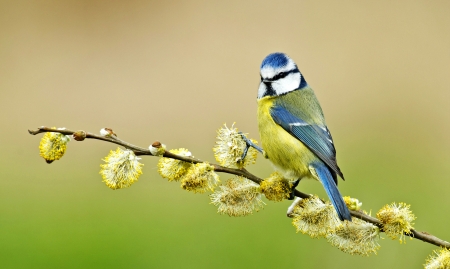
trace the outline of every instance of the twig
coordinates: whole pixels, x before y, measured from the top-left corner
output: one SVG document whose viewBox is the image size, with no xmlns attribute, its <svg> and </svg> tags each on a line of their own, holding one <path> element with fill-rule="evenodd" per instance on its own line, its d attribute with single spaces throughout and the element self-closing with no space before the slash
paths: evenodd
<svg viewBox="0 0 450 269">
<path fill-rule="evenodd" d="M 146 155 L 153 156 L 149 150 L 149 149 L 139 147 L 122 140 L 114 136 L 110 136 L 108 137 L 86 132 L 86 138 L 101 140 L 119 145 L 131 150 L 137 155 Z M 419 232 L 411 228 L 411 233 L 406 235 L 420 240 L 437 246 L 450 249 L 450 243 L 425 232 Z M 263 179 L 260 178 L 252 174 L 245 169 L 236 169 L 224 167 L 217 164 L 212 164 L 216 172 L 221 172 L 235 175 L 245 177 L 258 184 L 260 184 Z M 76 132 L 68 129 L 63 129 L 49 128 L 44 126 L 39 128 L 36 130 L 27 130 L 30 134 L 34 135 L 47 132 L 55 132 L 67 135 L 72 135 Z M 382 223 L 377 219 L 358 211 L 349 210 L 352 216 L 373 224 L 379 227 L 382 231 L 383 227 Z M 202 163 L 203 161 L 199 159 L 187 156 L 182 156 L 174 154 L 166 150 L 162 157 L 165 157 L 193 163 Z M 294 189 L 294 195 L 301 198 L 308 198 L 311 196 Z"/>
</svg>

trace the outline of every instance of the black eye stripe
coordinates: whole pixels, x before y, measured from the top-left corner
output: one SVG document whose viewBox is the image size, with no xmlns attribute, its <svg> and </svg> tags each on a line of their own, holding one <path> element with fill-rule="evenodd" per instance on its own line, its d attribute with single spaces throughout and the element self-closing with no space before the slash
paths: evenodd
<svg viewBox="0 0 450 269">
<path fill-rule="evenodd" d="M 277 75 L 270 79 L 266 79 L 269 81 L 273 81 L 284 78 L 285 77 L 290 74 L 295 73 L 299 73 L 298 69 L 293 69 L 295 70 L 291 70 L 287 72 L 282 72 L 277 74 Z"/>
</svg>

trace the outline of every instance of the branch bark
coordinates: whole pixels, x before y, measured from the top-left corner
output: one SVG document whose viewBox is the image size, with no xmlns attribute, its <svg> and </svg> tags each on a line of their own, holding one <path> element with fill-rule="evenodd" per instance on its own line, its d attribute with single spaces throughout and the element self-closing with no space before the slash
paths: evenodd
<svg viewBox="0 0 450 269">
<path fill-rule="evenodd" d="M 116 144 L 131 150 L 137 155 L 146 155 L 153 156 L 149 149 L 136 146 L 120 139 L 114 136 L 103 136 L 86 132 L 86 138 L 100 140 Z M 450 249 L 450 243 L 426 232 L 421 232 L 411 229 L 411 233 L 406 235 L 437 246 Z M 215 172 L 221 172 L 244 177 L 260 185 L 262 179 L 252 174 L 245 169 L 236 169 L 224 167 L 217 164 L 213 164 Z M 47 132 L 54 132 L 66 135 L 73 135 L 76 131 L 65 129 L 50 128 L 42 126 L 35 130 L 27 130 L 30 134 L 35 135 Z M 383 227 L 382 223 L 377 219 L 371 216 L 365 214 L 359 211 L 355 211 L 349 210 L 352 216 L 373 224 L 379 227 L 382 231 Z M 176 155 L 166 150 L 162 157 L 165 157 L 193 163 L 202 163 L 203 161 L 199 159 L 191 157 Z M 302 198 L 308 198 L 311 196 L 294 189 L 295 196 Z"/>
</svg>

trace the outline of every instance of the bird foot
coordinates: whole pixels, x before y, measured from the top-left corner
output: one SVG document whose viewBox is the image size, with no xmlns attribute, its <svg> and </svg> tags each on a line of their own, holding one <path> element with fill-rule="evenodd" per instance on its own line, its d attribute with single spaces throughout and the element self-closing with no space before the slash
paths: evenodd
<svg viewBox="0 0 450 269">
<path fill-rule="evenodd" d="M 300 179 L 298 179 L 292 183 L 291 192 L 290 191 L 288 200 L 293 200 L 295 197 L 294 193 L 295 189 L 298 185 L 300 181 Z"/>
<path fill-rule="evenodd" d="M 246 142 L 246 147 L 242 155 L 238 161 L 239 163 L 243 162 L 243 161 L 247 155 L 249 148 L 252 147 L 254 148 L 262 154 L 266 158 L 268 158 L 266 153 L 262 148 L 258 146 L 249 139 L 241 132 L 239 132 L 239 133 L 244 141 Z"/>
</svg>

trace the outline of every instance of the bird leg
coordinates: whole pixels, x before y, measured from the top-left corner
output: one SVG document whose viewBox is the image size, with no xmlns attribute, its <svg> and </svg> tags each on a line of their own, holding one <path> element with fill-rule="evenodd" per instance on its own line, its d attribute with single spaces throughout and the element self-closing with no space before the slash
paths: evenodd
<svg viewBox="0 0 450 269">
<path fill-rule="evenodd" d="M 300 178 L 296 180 L 292 183 L 291 192 L 290 191 L 289 196 L 288 200 L 293 200 L 295 197 L 294 193 L 295 189 L 298 185 L 300 181 Z"/>
<path fill-rule="evenodd" d="M 247 155 L 249 148 L 252 147 L 254 148 L 262 154 L 266 158 L 268 158 L 266 153 L 262 148 L 258 146 L 245 136 L 244 133 L 240 132 L 239 133 L 244 141 L 246 142 L 246 148 L 245 148 L 243 153 L 240 159 L 240 162 L 242 162 L 245 158 Z"/>
<path fill-rule="evenodd" d="M 301 202 L 302 198 L 298 197 L 296 197 L 293 202 L 289 207 L 287 211 L 287 217 L 292 218 L 293 218 L 296 216 L 292 213 L 294 212 L 294 208 Z"/>
</svg>

